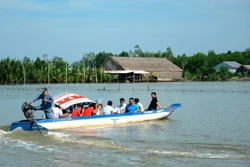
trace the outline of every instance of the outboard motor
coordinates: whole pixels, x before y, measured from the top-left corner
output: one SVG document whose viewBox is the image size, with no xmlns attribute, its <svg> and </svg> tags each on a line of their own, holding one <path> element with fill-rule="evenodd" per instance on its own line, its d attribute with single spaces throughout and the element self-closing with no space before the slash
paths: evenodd
<svg viewBox="0 0 250 167">
<path fill-rule="evenodd" d="M 34 107 L 33 104 L 32 104 L 28 102 L 24 102 L 21 107 L 21 108 L 23 112 L 25 117 L 30 120 L 31 119 L 33 118 L 33 111 Z"/>
</svg>

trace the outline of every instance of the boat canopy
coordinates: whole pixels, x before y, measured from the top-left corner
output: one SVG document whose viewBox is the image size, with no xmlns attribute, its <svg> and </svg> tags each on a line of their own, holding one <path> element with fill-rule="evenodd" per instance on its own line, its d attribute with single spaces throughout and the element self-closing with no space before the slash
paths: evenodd
<svg viewBox="0 0 250 167">
<path fill-rule="evenodd" d="M 95 103 L 95 102 L 81 95 L 70 93 L 63 93 L 65 94 L 58 95 L 55 97 L 54 98 L 54 102 L 55 104 L 60 106 L 62 108 L 66 109 L 71 106 L 73 106 L 79 104 L 84 104 L 82 105 L 88 104 Z"/>
</svg>

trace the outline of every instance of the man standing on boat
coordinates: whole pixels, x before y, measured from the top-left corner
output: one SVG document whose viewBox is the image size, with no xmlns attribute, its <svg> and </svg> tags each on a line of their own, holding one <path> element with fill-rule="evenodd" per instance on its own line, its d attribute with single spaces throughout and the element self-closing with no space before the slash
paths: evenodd
<svg viewBox="0 0 250 167">
<path fill-rule="evenodd" d="M 161 108 L 161 107 L 156 96 L 156 92 L 152 92 L 151 95 L 152 99 L 150 104 L 147 110 L 156 110 L 157 109 L 157 105 L 160 110 Z"/>
<path fill-rule="evenodd" d="M 48 93 L 48 90 L 45 86 L 42 90 L 42 93 L 35 98 L 36 99 L 30 100 L 30 104 L 31 103 L 35 102 L 40 99 L 42 100 L 42 103 L 39 105 L 34 107 L 35 112 L 37 110 L 43 110 L 45 114 L 47 120 L 48 119 L 51 118 L 50 114 L 51 116 L 52 103 L 54 102 L 53 97 L 53 96 Z"/>
</svg>

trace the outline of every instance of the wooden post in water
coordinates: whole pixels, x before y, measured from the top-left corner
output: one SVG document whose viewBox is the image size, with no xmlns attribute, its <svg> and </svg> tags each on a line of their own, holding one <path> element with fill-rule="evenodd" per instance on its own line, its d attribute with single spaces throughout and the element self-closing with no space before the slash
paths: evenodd
<svg viewBox="0 0 250 167">
<path fill-rule="evenodd" d="M 22 66 L 23 70 L 23 91 L 25 87 L 26 73 L 25 68 L 23 64 Z"/>
<path fill-rule="evenodd" d="M 95 73 L 96 83 L 98 83 L 97 73 L 97 69 L 95 65 Z"/>
<path fill-rule="evenodd" d="M 150 75 L 148 75 L 147 77 L 148 87 L 147 85 L 147 90 L 150 91 L 149 79 Z"/>
<path fill-rule="evenodd" d="M 83 68 L 84 72 L 83 70 L 84 76 L 84 89 L 85 87 L 85 64 L 83 59 Z"/>
<path fill-rule="evenodd" d="M 50 86 L 50 71 L 49 64 L 49 60 L 47 61 L 48 63 L 48 89 Z"/>
<path fill-rule="evenodd" d="M 105 84 L 102 80 L 102 74 L 103 68 L 101 66 L 101 72 L 100 70 L 101 74 L 101 81 L 103 89 L 103 90 L 107 89 L 105 87 Z"/>
<path fill-rule="evenodd" d="M 101 84 L 102 82 L 102 66 L 101 68 L 101 72 L 100 70 L 101 76 Z"/>
<path fill-rule="evenodd" d="M 65 89 L 67 93 L 67 61 L 66 63 L 66 82 Z"/>
<path fill-rule="evenodd" d="M 133 91 L 135 91 L 135 76 L 133 71 Z"/>
<path fill-rule="evenodd" d="M 81 76 L 81 71 L 79 67 L 79 66 L 78 64 L 77 71 L 77 91 L 78 89 L 79 83 L 78 85 L 79 81 L 78 83 L 79 77 L 80 74 Z"/>
</svg>

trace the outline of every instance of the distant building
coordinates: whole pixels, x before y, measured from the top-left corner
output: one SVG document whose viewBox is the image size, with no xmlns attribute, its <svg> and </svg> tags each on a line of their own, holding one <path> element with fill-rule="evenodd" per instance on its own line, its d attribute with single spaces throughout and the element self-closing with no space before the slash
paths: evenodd
<svg viewBox="0 0 250 167">
<path fill-rule="evenodd" d="M 250 65 L 241 65 L 236 71 L 236 73 L 243 74 L 241 75 L 247 74 L 245 75 L 250 76 Z"/>
<path fill-rule="evenodd" d="M 182 69 L 181 69 L 166 58 L 155 58 L 147 57 L 149 58 L 139 57 L 110 57 L 103 63 L 102 67 L 104 68 L 105 72 L 114 75 L 117 79 L 118 81 L 123 82 L 138 82 L 147 81 L 143 79 L 145 79 L 144 75 L 153 75 L 156 81 L 167 81 L 182 80 Z"/>
<path fill-rule="evenodd" d="M 235 73 L 237 69 L 238 68 L 242 65 L 235 61 L 223 61 L 223 62 L 219 64 L 214 67 L 216 70 L 216 72 L 220 71 L 220 67 L 224 66 L 228 67 L 229 71 L 233 73 Z"/>
</svg>

